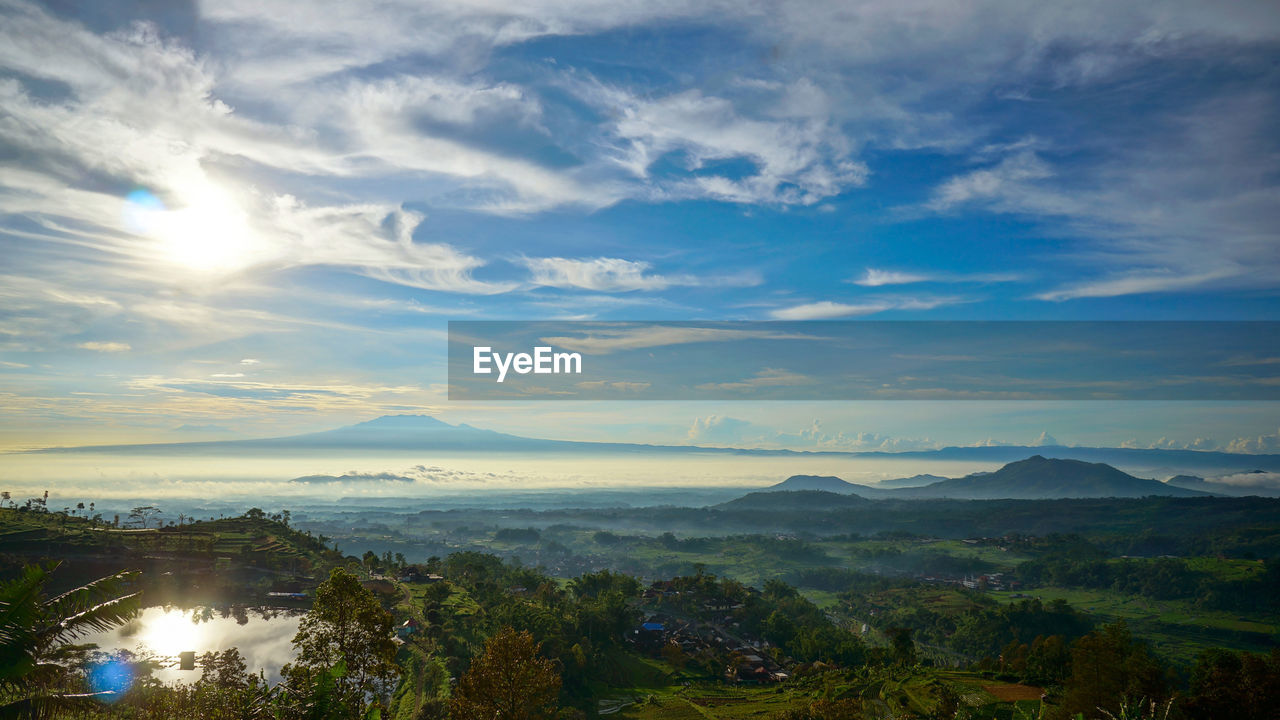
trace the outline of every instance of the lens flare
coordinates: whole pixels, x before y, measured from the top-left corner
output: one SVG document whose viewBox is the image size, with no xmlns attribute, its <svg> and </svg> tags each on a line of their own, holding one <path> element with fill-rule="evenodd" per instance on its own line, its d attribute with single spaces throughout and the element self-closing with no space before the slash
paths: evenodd
<svg viewBox="0 0 1280 720">
<path fill-rule="evenodd" d="M 123 212 L 123 223 L 125 228 L 132 233 L 140 235 L 150 235 L 160 226 L 158 221 L 166 211 L 164 203 L 151 192 L 142 188 L 131 191 L 126 197 Z"/>
<path fill-rule="evenodd" d="M 120 659 L 112 659 L 105 662 L 91 666 L 87 676 L 88 684 L 91 691 L 95 693 L 113 693 L 113 695 L 102 696 L 100 699 L 111 701 L 126 692 L 132 684 L 134 677 L 133 669 L 131 664 Z"/>
</svg>

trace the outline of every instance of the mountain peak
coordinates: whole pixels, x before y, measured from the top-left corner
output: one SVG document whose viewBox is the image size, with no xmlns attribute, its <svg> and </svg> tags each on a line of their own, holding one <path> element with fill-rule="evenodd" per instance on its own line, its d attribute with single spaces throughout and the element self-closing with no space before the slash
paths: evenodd
<svg viewBox="0 0 1280 720">
<path fill-rule="evenodd" d="M 436 429 L 453 426 L 431 415 L 415 414 L 395 414 L 382 416 L 350 426 L 350 428 L 407 430 L 412 429 Z"/>
<path fill-rule="evenodd" d="M 781 482 L 766 489 L 770 491 L 811 491 L 832 492 L 844 494 L 850 494 L 860 487 L 834 476 L 794 475 Z"/>
<path fill-rule="evenodd" d="M 1009 463 L 993 473 L 945 481 L 917 490 L 915 495 L 975 499 L 1040 499 L 1106 497 L 1143 497 L 1151 495 L 1200 496 L 1208 494 L 1191 489 L 1167 485 L 1156 480 L 1135 477 L 1107 464 L 1070 459 L 1048 458 L 1041 455 L 1035 455 L 1026 459 Z"/>
</svg>

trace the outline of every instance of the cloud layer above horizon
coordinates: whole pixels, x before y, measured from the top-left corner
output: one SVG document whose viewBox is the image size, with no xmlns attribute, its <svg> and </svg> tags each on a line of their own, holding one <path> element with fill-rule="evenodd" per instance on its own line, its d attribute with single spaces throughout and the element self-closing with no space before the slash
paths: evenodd
<svg viewBox="0 0 1280 720">
<path fill-rule="evenodd" d="M 0 0 L 0 367 L 0 409 L 17 420 L 0 428 L 0 446 L 80 423 L 112 426 L 122 434 L 247 423 L 320 425 L 387 412 L 443 408 L 444 322 L 450 319 L 749 320 L 892 319 L 1276 319 L 1280 282 L 1280 14 L 1275 4 L 942 2 L 938 0 L 837 2 L 342 2 L 36 3 Z"/>
</svg>

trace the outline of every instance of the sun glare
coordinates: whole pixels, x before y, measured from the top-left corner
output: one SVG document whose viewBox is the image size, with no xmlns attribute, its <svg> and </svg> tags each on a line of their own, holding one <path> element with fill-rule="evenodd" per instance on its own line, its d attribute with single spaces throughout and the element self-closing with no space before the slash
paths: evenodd
<svg viewBox="0 0 1280 720">
<path fill-rule="evenodd" d="M 155 253 L 167 264 L 202 272 L 225 272 L 239 269 L 251 264 L 253 247 L 252 234 L 246 213 L 225 191 L 208 183 L 197 190 L 183 195 L 184 206 L 170 210 L 153 194 L 145 190 L 136 190 L 127 197 L 124 218 L 126 227 L 131 231 L 155 240 Z"/>
<path fill-rule="evenodd" d="M 144 630 L 138 638 L 139 642 L 158 655 L 165 656 L 175 656 L 182 652 L 199 650 L 203 645 L 203 626 L 194 623 L 187 613 L 180 610 L 168 610 L 153 618 L 146 618 Z"/>
</svg>

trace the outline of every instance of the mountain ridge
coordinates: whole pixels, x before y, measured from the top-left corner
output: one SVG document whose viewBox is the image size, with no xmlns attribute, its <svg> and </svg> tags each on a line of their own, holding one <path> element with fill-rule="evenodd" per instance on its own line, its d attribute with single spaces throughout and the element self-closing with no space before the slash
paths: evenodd
<svg viewBox="0 0 1280 720">
<path fill-rule="evenodd" d="M 946 478 L 928 485 L 893 488 L 875 488 L 854 484 L 833 476 L 796 475 L 766 489 L 764 493 L 797 492 L 822 492 L 871 499 L 950 499 L 973 500 L 1002 499 L 1076 499 L 1080 498 L 1169 496 L 1174 497 L 1209 497 L 1218 493 L 1163 483 L 1153 479 L 1139 478 L 1105 464 L 1033 455 L 1023 460 L 1012 462 L 991 473 L 977 473 L 958 478 Z"/>
<path fill-rule="evenodd" d="M 1280 473 L 1280 454 L 1248 455 L 1212 451 L 1091 447 L 973 446 L 950 446 L 936 449 L 898 452 L 768 449 L 559 440 L 527 437 L 460 424 L 451 424 L 431 415 L 389 415 L 330 430 L 270 438 L 57 447 L 18 451 L 14 454 L 90 452 L 193 455 L 229 452 L 263 453 L 287 450 L 416 451 L 659 453 L 702 455 L 726 454 L 777 457 L 841 457 L 971 461 L 1009 463 L 1027 458 L 1029 453 L 1056 458 L 1144 466 L 1175 465 L 1184 470 L 1209 469 L 1221 474 L 1259 469 Z"/>
</svg>

